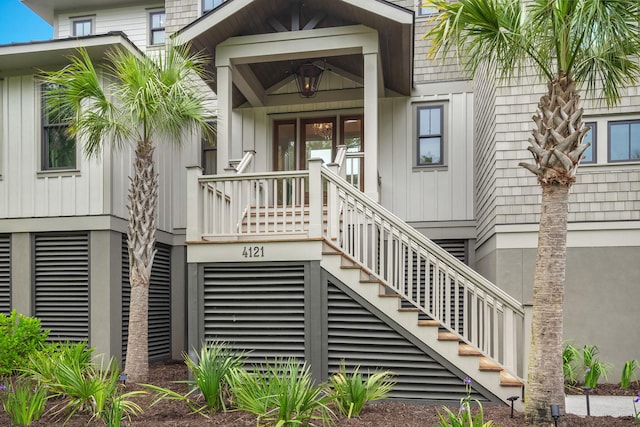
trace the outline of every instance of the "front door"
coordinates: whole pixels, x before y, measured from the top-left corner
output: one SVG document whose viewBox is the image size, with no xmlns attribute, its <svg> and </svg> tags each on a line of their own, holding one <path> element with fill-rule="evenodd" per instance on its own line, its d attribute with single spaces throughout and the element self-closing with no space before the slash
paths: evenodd
<svg viewBox="0 0 640 427">
<path fill-rule="evenodd" d="M 364 166 L 363 115 L 351 115 L 347 116 L 282 120 L 274 122 L 274 171 L 283 171 L 307 170 L 309 158 L 322 158 L 325 164 L 333 162 L 336 156 L 337 146 L 341 144 L 346 146 L 346 157 L 342 166 L 347 181 L 362 191 Z M 299 197 L 308 200 L 308 183 L 304 183 L 304 193 L 294 197 L 289 185 L 283 185 L 286 191 L 280 190 L 278 194 L 278 202 L 288 202 Z"/>
</svg>

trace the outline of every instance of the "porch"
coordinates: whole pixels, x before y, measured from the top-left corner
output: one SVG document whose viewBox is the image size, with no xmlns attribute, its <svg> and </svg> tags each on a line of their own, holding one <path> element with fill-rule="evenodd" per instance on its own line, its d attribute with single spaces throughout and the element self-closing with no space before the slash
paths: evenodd
<svg viewBox="0 0 640 427">
<path fill-rule="evenodd" d="M 467 375 L 475 380 L 488 396 L 504 401 L 510 396 L 519 394 L 524 381 L 520 377 L 526 372 L 524 350 L 525 313 L 521 304 L 361 192 L 345 179 L 347 168 L 338 156 L 336 163 L 325 165 L 321 159 L 310 159 L 309 170 L 301 171 L 202 176 L 199 168 L 190 168 L 188 179 L 187 259 L 195 276 L 206 276 L 206 266 L 232 264 L 241 269 L 287 262 L 310 262 L 338 282 L 344 292 L 353 294 L 355 301 L 371 308 L 377 317 L 417 342 L 423 343 L 452 372 L 463 378 Z M 197 319 L 199 336 L 193 335 L 192 341 L 197 342 L 208 334 L 206 300 Z M 190 285 L 192 293 L 205 300 L 206 280 L 202 279 L 199 286 Z M 319 377 L 326 376 L 327 364 L 323 362 Z M 307 357 L 314 352 L 310 349 L 305 349 Z"/>
</svg>

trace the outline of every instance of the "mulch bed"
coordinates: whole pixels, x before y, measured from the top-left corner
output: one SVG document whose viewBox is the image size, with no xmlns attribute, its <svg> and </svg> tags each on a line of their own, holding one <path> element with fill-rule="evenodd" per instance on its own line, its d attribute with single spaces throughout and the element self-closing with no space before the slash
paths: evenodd
<svg viewBox="0 0 640 427">
<path fill-rule="evenodd" d="M 175 401 L 163 401 L 149 408 L 155 397 L 151 394 L 137 400 L 144 410 L 142 416 L 133 419 L 131 425 L 137 427 L 198 427 L 203 426 L 256 427 L 256 419 L 252 414 L 236 411 L 231 411 L 215 414 L 208 418 L 191 413 L 184 403 Z M 349 427 L 425 427 L 438 426 L 437 411 L 442 409 L 440 405 L 414 404 L 386 401 L 367 406 L 358 419 L 338 418 L 333 425 Z M 155 385 L 180 391 L 184 390 L 185 385 L 174 383 L 187 377 L 186 367 L 180 362 L 167 362 L 152 365 L 150 371 L 150 383 Z M 627 417 L 580 417 L 573 415 L 562 416 L 558 425 L 576 427 L 614 427 L 634 425 L 631 415 Z M 493 420 L 496 426 L 511 427 L 524 425 L 523 414 L 517 413 L 510 419 L 510 409 L 505 406 L 492 406 L 485 406 L 485 420 Z M 600 385 L 591 394 L 623 395 L 636 396 L 639 389 L 623 390 L 613 385 Z M 69 427 L 95 427 L 104 425 L 99 420 L 91 420 L 85 415 L 76 415 L 65 424 Z M 64 422 L 46 414 L 42 419 L 31 425 L 39 427 L 61 426 Z M 0 426 L 12 426 L 8 416 L 0 409 Z M 134 388 L 128 384 L 127 389 Z"/>
</svg>

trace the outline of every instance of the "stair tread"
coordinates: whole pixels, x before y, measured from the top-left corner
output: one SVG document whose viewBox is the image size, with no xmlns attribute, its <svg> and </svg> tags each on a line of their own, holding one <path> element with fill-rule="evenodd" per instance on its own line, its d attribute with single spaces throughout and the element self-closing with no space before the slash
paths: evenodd
<svg viewBox="0 0 640 427">
<path fill-rule="evenodd" d="M 438 327 L 442 324 L 439 321 L 431 319 L 419 319 L 418 322 L 418 326 L 434 326 Z"/>
<path fill-rule="evenodd" d="M 438 340 L 441 341 L 459 341 L 459 337 L 455 334 L 451 332 L 439 332 L 438 335 Z"/>
<path fill-rule="evenodd" d="M 502 372 L 503 368 L 497 363 L 491 359 L 487 357 L 481 357 L 479 361 L 479 369 L 482 371 L 491 371 Z"/>
<path fill-rule="evenodd" d="M 460 343 L 459 346 L 458 350 L 458 354 L 461 356 L 482 356 L 483 354 L 480 350 L 473 346 L 469 344 L 464 343 Z"/>
<path fill-rule="evenodd" d="M 513 376 L 504 370 L 503 369 L 500 373 L 500 385 L 502 386 L 513 387 L 521 387 L 525 385 L 517 378 Z"/>
<path fill-rule="evenodd" d="M 420 310 L 416 307 L 400 307 L 398 310 L 401 312 L 417 312 Z"/>
</svg>

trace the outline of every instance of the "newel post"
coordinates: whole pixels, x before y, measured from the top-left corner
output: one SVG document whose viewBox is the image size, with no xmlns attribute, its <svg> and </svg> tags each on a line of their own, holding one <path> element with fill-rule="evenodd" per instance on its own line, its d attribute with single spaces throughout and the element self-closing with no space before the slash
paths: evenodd
<svg viewBox="0 0 640 427">
<path fill-rule="evenodd" d="M 323 160 L 319 158 L 309 159 L 309 221 L 308 238 L 322 238 L 322 221 L 323 199 L 323 195 L 321 171 Z"/>
<path fill-rule="evenodd" d="M 340 204 L 338 198 L 338 190 L 336 185 L 331 182 L 327 182 L 327 237 L 333 241 L 337 240 L 339 232 L 339 208 Z M 330 163 L 326 165 L 333 173 L 338 174 L 340 166 L 336 163 Z"/>
<path fill-rule="evenodd" d="M 524 320 L 523 343 L 522 359 L 523 372 L 522 377 L 527 381 L 528 372 L 528 368 L 529 358 L 531 343 L 532 329 L 532 325 L 533 303 L 530 302 L 523 304 L 524 310 Z"/>
<path fill-rule="evenodd" d="M 203 203 L 201 187 L 198 180 L 202 175 L 202 169 L 198 166 L 187 166 L 187 216 L 186 241 L 197 241 L 201 240 L 203 219 Z"/>
</svg>

